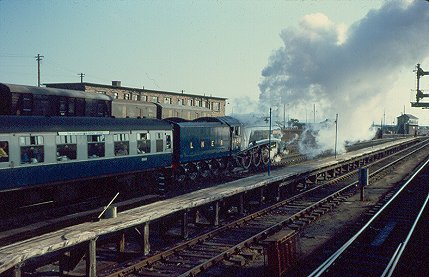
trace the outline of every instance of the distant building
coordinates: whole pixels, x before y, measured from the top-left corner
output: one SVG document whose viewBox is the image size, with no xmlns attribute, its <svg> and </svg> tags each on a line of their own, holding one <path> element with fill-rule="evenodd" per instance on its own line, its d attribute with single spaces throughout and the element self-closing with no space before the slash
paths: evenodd
<svg viewBox="0 0 429 277">
<path fill-rule="evenodd" d="M 178 92 L 158 91 L 154 90 L 124 87 L 121 86 L 121 81 L 112 81 L 112 85 L 108 85 L 89 83 L 56 83 L 44 84 L 48 87 L 78 90 L 93 93 L 100 93 L 113 97 L 112 114 L 118 117 L 137 117 L 137 116 L 165 118 L 170 117 L 179 117 L 190 120 L 200 117 L 216 117 L 225 115 L 226 98 L 215 97 L 211 96 L 190 94 L 182 92 Z M 162 109 L 162 114 L 158 112 L 160 106 Z M 156 106 L 150 104 L 155 104 Z"/>
<path fill-rule="evenodd" d="M 399 134 L 411 134 L 413 135 L 417 133 L 418 127 L 418 118 L 410 114 L 404 114 L 398 117 L 397 118 L 397 129 Z"/>
</svg>

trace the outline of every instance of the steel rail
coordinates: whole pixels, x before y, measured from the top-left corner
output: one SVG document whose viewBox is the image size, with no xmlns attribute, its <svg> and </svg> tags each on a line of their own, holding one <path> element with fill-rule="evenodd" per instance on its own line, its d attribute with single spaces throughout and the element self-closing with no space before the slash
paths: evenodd
<svg viewBox="0 0 429 277">
<path fill-rule="evenodd" d="M 429 162 L 428 158 L 414 173 L 406 182 L 389 200 L 385 205 L 380 208 L 380 209 L 365 225 L 351 238 L 341 247 L 332 255 L 326 260 L 315 270 L 308 277 L 316 277 L 320 276 L 329 269 L 329 268 L 348 248 L 352 244 L 371 224 L 373 222 L 380 216 L 383 212 L 398 196 L 425 167 Z"/>
<path fill-rule="evenodd" d="M 397 251 L 396 251 L 384 272 L 383 271 L 382 277 L 387 276 L 392 276 L 394 271 L 396 268 L 401 257 L 409 242 L 409 241 L 414 233 L 416 227 L 423 213 L 426 208 L 429 201 L 429 194 L 428 194 L 423 205 L 418 214 L 406 238 L 398 247 Z"/>
</svg>

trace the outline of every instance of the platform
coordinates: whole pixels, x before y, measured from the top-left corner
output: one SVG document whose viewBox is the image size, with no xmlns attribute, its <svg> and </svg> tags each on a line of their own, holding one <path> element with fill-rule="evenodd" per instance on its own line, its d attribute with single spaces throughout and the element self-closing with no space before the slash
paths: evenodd
<svg viewBox="0 0 429 277">
<path fill-rule="evenodd" d="M 405 142 L 410 142 L 416 138 L 406 138 L 399 140 L 378 145 L 344 154 L 338 155 L 337 158 L 331 157 L 318 160 L 313 160 L 300 164 L 283 168 L 279 170 L 273 170 L 270 175 L 263 173 L 224 184 L 196 191 L 119 213 L 117 218 L 107 219 L 96 222 L 89 222 L 69 227 L 37 237 L 0 248 L 0 273 L 1 273 L 18 265 L 29 259 L 86 242 L 94 241 L 100 236 L 119 231 L 144 224 L 177 212 L 182 212 L 200 206 L 204 205 L 251 190 L 261 187 L 273 182 L 285 181 L 313 171 L 315 171 L 338 164 L 342 162 L 358 158 L 375 151 L 380 151 Z"/>
</svg>

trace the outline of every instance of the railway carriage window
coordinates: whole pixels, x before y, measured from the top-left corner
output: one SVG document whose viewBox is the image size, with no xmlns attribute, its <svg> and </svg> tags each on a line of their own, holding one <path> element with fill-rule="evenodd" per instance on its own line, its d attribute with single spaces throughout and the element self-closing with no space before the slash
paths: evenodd
<svg viewBox="0 0 429 277">
<path fill-rule="evenodd" d="M 204 148 L 205 146 L 205 142 L 203 141 L 200 142 L 201 148 Z"/>
<path fill-rule="evenodd" d="M 129 134 L 114 134 L 114 152 L 115 156 L 127 155 L 130 153 L 128 152 L 129 146 Z"/>
<path fill-rule="evenodd" d="M 75 135 L 60 135 L 56 137 L 56 142 L 57 146 L 56 151 L 57 161 L 61 161 L 74 160 L 77 158 L 77 139 Z"/>
<path fill-rule="evenodd" d="M 166 149 L 171 149 L 171 135 L 166 134 Z"/>
<path fill-rule="evenodd" d="M 100 100 L 97 104 L 97 115 L 100 116 L 104 116 L 105 112 L 105 106 L 103 102 L 101 101 Z"/>
<path fill-rule="evenodd" d="M 156 152 L 163 152 L 164 148 L 163 150 L 163 134 L 161 133 L 157 133 L 156 144 Z"/>
<path fill-rule="evenodd" d="M 77 98 L 76 100 L 75 111 L 75 115 L 80 116 L 84 116 L 85 114 L 85 101 L 86 100 Z"/>
<path fill-rule="evenodd" d="M 190 149 L 193 149 L 194 147 L 192 142 L 190 142 Z"/>
<path fill-rule="evenodd" d="M 222 138 L 220 141 L 220 146 L 223 146 L 224 144 Z"/>
<path fill-rule="evenodd" d="M 21 164 L 34 164 L 44 162 L 44 155 L 43 136 L 24 136 L 26 137 L 21 137 L 19 138 L 20 146 L 21 160 Z"/>
<path fill-rule="evenodd" d="M 87 136 L 88 142 L 88 157 L 89 159 L 94 158 L 104 157 L 105 155 L 105 136 L 103 135 L 89 135 Z"/>
<path fill-rule="evenodd" d="M 9 160 L 9 155 L 8 142 L 6 141 L 0 141 L 0 162 L 8 162 Z"/>
<path fill-rule="evenodd" d="M 75 113 L 75 98 L 69 98 L 68 101 L 68 114 L 70 115 L 74 115 Z"/>
<path fill-rule="evenodd" d="M 23 95 L 22 100 L 22 110 L 23 114 L 30 113 L 32 112 L 32 99 L 31 95 Z"/>
<path fill-rule="evenodd" d="M 59 114 L 62 116 L 66 115 L 67 109 L 67 104 L 66 100 L 63 99 L 59 101 Z"/>
<path fill-rule="evenodd" d="M 150 145 L 150 134 L 148 133 L 138 133 L 137 136 L 137 152 L 138 154 L 149 153 L 151 152 Z"/>
<path fill-rule="evenodd" d="M 211 147 L 214 147 L 215 145 L 215 141 L 213 140 L 211 140 Z"/>
</svg>

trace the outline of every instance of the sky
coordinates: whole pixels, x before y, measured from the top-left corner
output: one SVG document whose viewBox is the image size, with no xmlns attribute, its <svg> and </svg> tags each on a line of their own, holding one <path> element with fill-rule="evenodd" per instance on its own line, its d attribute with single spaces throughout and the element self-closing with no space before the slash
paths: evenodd
<svg viewBox="0 0 429 277">
<path fill-rule="evenodd" d="M 358 132 L 370 123 L 384 121 L 388 124 L 393 123 L 404 110 L 420 118 L 420 123 L 429 125 L 429 111 L 410 107 L 410 102 L 415 94 L 416 77 L 413 71 L 417 63 L 421 63 L 424 70 L 429 70 L 429 50 L 427 39 L 429 35 L 429 5 L 428 1 L 395 0 L 389 1 L 363 0 L 229 1 L 78 1 L 26 1 L 0 0 L 0 82 L 30 85 L 37 85 L 37 53 L 44 56 L 41 62 L 41 83 L 80 82 L 79 73 L 85 73 L 84 82 L 110 84 L 112 80 L 121 80 L 122 86 L 180 92 L 228 98 L 227 114 L 244 114 L 267 115 L 271 106 L 274 115 L 281 119 L 284 115 L 304 121 L 332 119 L 338 114 L 343 130 L 354 129 Z M 421 88 L 428 89 L 429 77 L 422 78 Z"/>
</svg>

